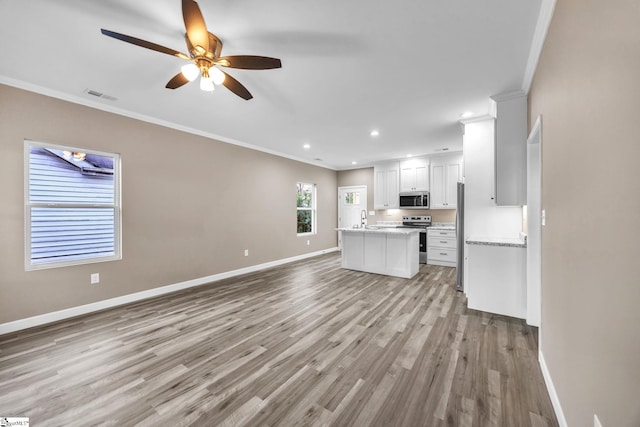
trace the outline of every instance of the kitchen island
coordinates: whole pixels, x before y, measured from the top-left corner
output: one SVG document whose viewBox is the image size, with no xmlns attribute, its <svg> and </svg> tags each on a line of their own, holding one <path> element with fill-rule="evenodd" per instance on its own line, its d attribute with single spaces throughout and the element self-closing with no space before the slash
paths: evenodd
<svg viewBox="0 0 640 427">
<path fill-rule="evenodd" d="M 419 270 L 419 229 L 391 228 L 378 228 L 368 227 L 366 228 L 338 228 L 342 233 L 342 268 L 392 276 L 406 278 L 412 278 Z"/>
</svg>

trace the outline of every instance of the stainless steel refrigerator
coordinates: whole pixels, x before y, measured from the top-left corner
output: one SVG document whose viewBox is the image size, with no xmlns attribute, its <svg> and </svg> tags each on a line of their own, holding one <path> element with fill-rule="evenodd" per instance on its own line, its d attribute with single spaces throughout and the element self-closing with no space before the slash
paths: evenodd
<svg viewBox="0 0 640 427">
<path fill-rule="evenodd" d="M 464 245 L 465 241 L 464 236 L 464 183 L 458 182 L 457 185 L 457 198 L 456 221 L 457 256 L 456 271 L 457 275 L 456 280 L 456 291 L 464 291 Z"/>
</svg>

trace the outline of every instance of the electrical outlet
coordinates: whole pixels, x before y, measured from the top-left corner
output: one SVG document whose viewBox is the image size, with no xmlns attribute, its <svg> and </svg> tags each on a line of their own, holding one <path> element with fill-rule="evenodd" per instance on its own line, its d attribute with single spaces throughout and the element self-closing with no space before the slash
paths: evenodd
<svg viewBox="0 0 640 427">
<path fill-rule="evenodd" d="M 370 216 L 375 216 L 375 211 L 369 211 L 368 214 Z"/>
<path fill-rule="evenodd" d="M 306 244 L 309 246 L 310 244 L 310 239 L 309 241 L 308 239 Z"/>
<path fill-rule="evenodd" d="M 245 257 L 249 256 L 249 250 L 247 249 L 244 250 L 244 255 Z"/>
<path fill-rule="evenodd" d="M 100 281 L 99 273 L 93 273 L 92 275 L 91 273 L 90 282 L 92 284 L 98 284 Z"/>
</svg>

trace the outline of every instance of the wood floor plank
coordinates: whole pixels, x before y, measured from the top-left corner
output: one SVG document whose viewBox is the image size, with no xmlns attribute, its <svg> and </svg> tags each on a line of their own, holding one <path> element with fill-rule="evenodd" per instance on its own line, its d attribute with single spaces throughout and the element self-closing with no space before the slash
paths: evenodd
<svg viewBox="0 0 640 427">
<path fill-rule="evenodd" d="M 413 279 L 402 279 L 340 269 L 340 255 L 329 254 L 257 272 L 0 337 L 0 414 L 30 417 L 32 425 L 203 426 L 222 425 L 245 426 L 371 426 L 558 426 L 537 360 L 537 331 L 520 320 L 467 309 L 465 295 L 455 291 L 455 268 L 423 265 Z"/>
</svg>

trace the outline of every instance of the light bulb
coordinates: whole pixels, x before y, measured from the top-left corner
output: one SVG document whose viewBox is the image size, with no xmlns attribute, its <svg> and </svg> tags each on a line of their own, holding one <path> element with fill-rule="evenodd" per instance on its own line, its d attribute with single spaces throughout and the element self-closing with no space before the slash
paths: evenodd
<svg viewBox="0 0 640 427">
<path fill-rule="evenodd" d="M 214 84 L 219 85 L 223 83 L 225 79 L 225 74 L 219 69 L 214 67 L 210 67 L 208 71 L 211 78 L 213 80 Z"/>
<path fill-rule="evenodd" d="M 205 77 L 203 76 L 200 80 L 200 89 L 204 91 L 211 92 L 215 90 L 215 87 L 213 82 L 211 78 L 209 77 Z"/>
<path fill-rule="evenodd" d="M 200 72 L 199 68 L 193 63 L 189 63 L 181 67 L 181 71 L 184 76 L 188 81 L 192 81 L 197 78 Z"/>
</svg>

